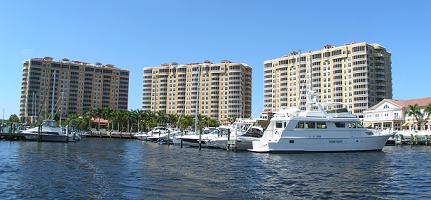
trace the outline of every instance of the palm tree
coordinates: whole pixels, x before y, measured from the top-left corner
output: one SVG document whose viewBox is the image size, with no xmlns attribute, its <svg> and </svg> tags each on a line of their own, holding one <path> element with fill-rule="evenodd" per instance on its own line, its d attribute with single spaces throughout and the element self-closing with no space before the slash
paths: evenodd
<svg viewBox="0 0 431 200">
<path fill-rule="evenodd" d="M 103 109 L 97 108 L 95 111 L 95 115 L 98 119 L 98 130 L 100 130 L 100 121 L 103 116 Z"/>
<path fill-rule="evenodd" d="M 85 113 L 85 118 L 87 118 L 88 122 L 89 129 L 93 128 L 91 126 L 91 122 L 92 118 L 95 118 L 96 117 L 96 113 L 95 110 L 91 109 L 89 110 Z"/>
<path fill-rule="evenodd" d="M 126 120 L 127 116 L 128 115 L 126 115 L 124 110 L 117 110 L 117 111 L 116 115 L 117 113 L 118 127 L 119 131 L 123 131 L 124 129 L 124 124 L 127 119 Z M 120 127 L 121 124 L 121 129 Z"/>
<path fill-rule="evenodd" d="M 414 104 L 416 105 L 409 105 L 407 110 L 406 110 L 405 114 L 411 117 L 412 116 L 416 119 L 418 127 L 418 129 L 421 129 L 422 127 L 423 118 L 423 114 L 420 110 L 420 106 L 419 108 L 418 104 Z"/>
<path fill-rule="evenodd" d="M 144 111 L 143 111 L 139 109 L 135 110 L 130 111 L 132 112 L 133 119 L 136 121 L 137 125 L 137 132 L 141 131 L 140 130 L 140 126 L 141 122 L 144 117 Z"/>
<path fill-rule="evenodd" d="M 170 126 L 173 127 L 178 123 L 178 120 L 179 118 L 177 114 L 167 114 L 167 121 Z"/>
<path fill-rule="evenodd" d="M 156 114 L 157 120 L 157 124 L 160 125 L 166 125 L 167 121 L 168 121 L 166 113 L 162 111 L 158 111 Z"/>
<path fill-rule="evenodd" d="M 131 122 L 133 121 L 134 115 L 133 117 L 133 112 L 131 111 L 126 110 L 124 111 L 125 119 L 127 122 L 127 132 L 130 132 L 131 131 L 130 127 L 131 129 Z"/>
<path fill-rule="evenodd" d="M 431 129 L 430 127 L 431 125 L 429 119 L 430 121 L 431 113 L 431 104 L 430 102 L 427 106 L 426 108 L 425 106 L 424 113 L 424 114 L 428 115 L 427 116 L 425 121 L 428 123 L 428 127 L 429 131 Z"/>
<path fill-rule="evenodd" d="M 184 130 L 185 129 L 193 125 L 194 123 L 194 117 L 193 117 L 189 115 L 185 115 L 180 119 L 179 123 L 180 129 Z"/>
<path fill-rule="evenodd" d="M 107 128 L 109 130 L 110 125 L 112 117 L 113 109 L 109 108 L 104 108 L 102 111 L 101 116 L 102 114 L 103 119 L 107 120 L 108 121 Z"/>
<path fill-rule="evenodd" d="M 157 123 L 156 114 L 154 112 L 150 111 L 146 111 L 144 114 L 144 125 L 145 130 L 148 130 L 154 127 Z"/>
</svg>

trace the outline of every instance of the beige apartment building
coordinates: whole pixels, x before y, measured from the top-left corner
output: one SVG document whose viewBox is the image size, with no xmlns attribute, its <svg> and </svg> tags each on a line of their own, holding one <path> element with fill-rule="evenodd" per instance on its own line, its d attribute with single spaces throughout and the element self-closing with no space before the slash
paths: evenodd
<svg viewBox="0 0 431 200">
<path fill-rule="evenodd" d="M 190 115 L 195 115 L 196 107 L 198 105 L 198 113 L 218 120 L 222 123 L 227 122 L 229 118 L 246 117 L 251 116 L 252 68 L 245 64 L 232 62 L 225 60 L 215 64 L 208 61 L 202 63 L 182 64 L 173 63 L 169 64 L 163 64 L 157 67 L 148 67 L 144 68 L 143 81 L 143 90 L 142 109 L 145 111 L 162 111 L 169 114 Z"/>
<path fill-rule="evenodd" d="M 117 68 L 112 65 L 102 65 L 101 63 L 91 64 L 79 61 L 71 61 L 68 59 L 63 59 L 59 61 L 55 61 L 49 56 L 44 58 L 34 58 L 24 62 L 23 67 L 23 72 L 20 107 L 20 116 L 27 119 L 48 118 L 53 108 L 56 117 L 62 116 L 63 118 L 70 114 L 82 114 L 90 109 L 104 108 L 121 109 L 127 110 L 128 104 L 129 71 Z"/>
<path fill-rule="evenodd" d="M 331 107 L 330 109 L 345 107 L 354 114 L 363 117 L 363 111 L 383 100 L 392 98 L 391 54 L 382 45 L 363 43 L 351 43 L 335 47 L 327 44 L 323 49 L 316 51 L 310 51 L 305 53 L 297 52 L 291 52 L 289 55 L 264 62 L 264 107 L 266 112 L 273 112 L 282 108 L 295 107 L 305 109 L 306 97 L 307 91 L 316 91 L 321 102 L 334 103 L 340 103 L 344 104 Z"/>
</svg>

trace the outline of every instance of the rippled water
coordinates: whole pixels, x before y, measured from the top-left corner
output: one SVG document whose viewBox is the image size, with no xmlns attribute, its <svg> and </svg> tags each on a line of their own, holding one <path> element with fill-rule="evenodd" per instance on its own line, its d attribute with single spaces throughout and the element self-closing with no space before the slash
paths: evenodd
<svg viewBox="0 0 431 200">
<path fill-rule="evenodd" d="M 176 146 L 166 146 L 132 140 L 108 139 L 93 139 L 87 138 L 80 142 L 67 144 L 57 143 L 15 142 L 0 141 L 0 199 L 203 199 L 285 199 L 290 198 L 301 199 L 320 198 L 385 199 L 431 199 L 431 147 L 421 146 L 405 146 L 385 147 L 382 152 L 342 153 L 272 154 L 259 154 L 247 152 L 229 152 L 213 149 L 180 148 Z"/>
</svg>

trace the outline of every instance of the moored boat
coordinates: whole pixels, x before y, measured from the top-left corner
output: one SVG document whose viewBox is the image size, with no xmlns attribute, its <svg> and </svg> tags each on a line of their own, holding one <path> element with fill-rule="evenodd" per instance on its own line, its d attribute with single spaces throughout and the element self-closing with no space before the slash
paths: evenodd
<svg viewBox="0 0 431 200">
<path fill-rule="evenodd" d="M 81 138 L 78 134 L 74 133 L 74 132 L 70 134 L 68 128 L 64 128 L 56 126 L 54 120 L 44 120 L 40 127 L 38 127 L 30 128 L 21 132 L 26 140 L 40 141 L 55 142 L 72 142 L 79 141 Z"/>
<path fill-rule="evenodd" d="M 282 110 L 275 114 L 263 135 L 259 141 L 254 141 L 250 151 L 257 152 L 327 152 L 360 151 L 381 151 L 386 142 L 393 134 L 385 133 L 364 128 L 357 117 L 349 113 L 327 113 L 317 101 L 313 93 L 307 98 L 306 111 L 297 110 L 293 112 L 289 112 Z"/>
</svg>

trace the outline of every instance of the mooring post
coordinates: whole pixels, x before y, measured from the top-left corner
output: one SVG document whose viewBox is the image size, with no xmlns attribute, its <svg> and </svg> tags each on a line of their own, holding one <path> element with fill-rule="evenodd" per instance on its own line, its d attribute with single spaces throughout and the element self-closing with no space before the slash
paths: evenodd
<svg viewBox="0 0 431 200">
<path fill-rule="evenodd" d="M 199 130 L 199 150 L 201 150 L 202 144 L 201 146 L 201 141 L 202 137 L 201 139 L 202 135 L 201 132 L 202 132 L 200 128 Z"/>
<path fill-rule="evenodd" d="M 66 128 L 66 143 L 70 142 L 69 141 L 69 125 L 67 125 Z"/>
<path fill-rule="evenodd" d="M 168 130 L 168 134 L 167 139 L 168 146 L 170 146 L 170 130 Z"/>
<path fill-rule="evenodd" d="M 180 145 L 180 148 L 183 148 L 183 142 L 182 135 L 183 137 L 183 132 L 181 131 Z"/>
<path fill-rule="evenodd" d="M 41 135 L 42 127 L 40 124 L 38 127 L 38 139 L 37 139 L 40 143 L 41 139 Z"/>
<path fill-rule="evenodd" d="M 228 136 L 227 134 L 228 137 L 226 149 L 229 150 L 230 150 L 230 139 L 231 133 L 229 128 L 228 130 L 228 134 L 227 132 Z"/>
</svg>

